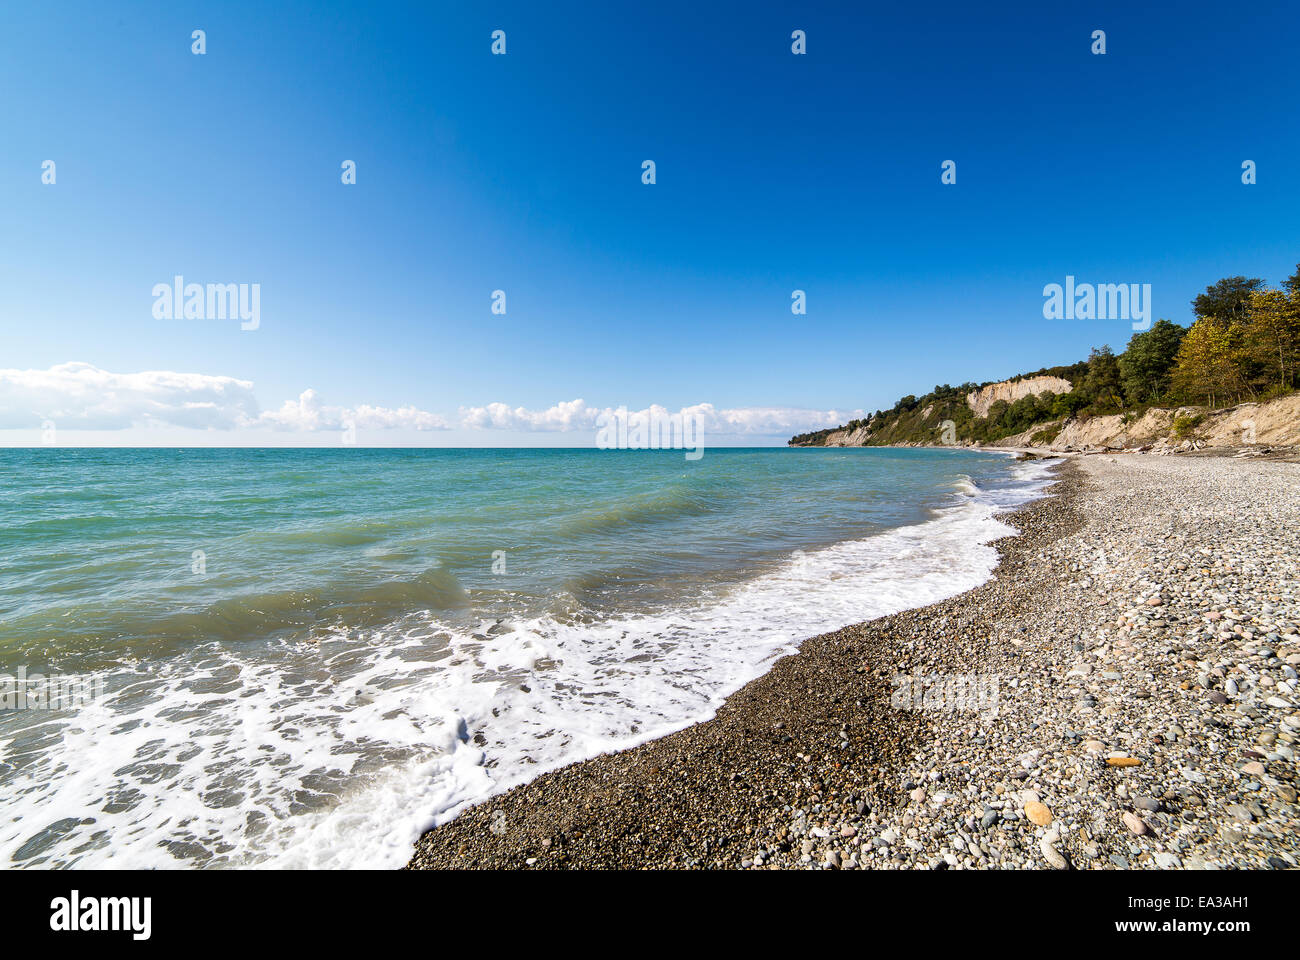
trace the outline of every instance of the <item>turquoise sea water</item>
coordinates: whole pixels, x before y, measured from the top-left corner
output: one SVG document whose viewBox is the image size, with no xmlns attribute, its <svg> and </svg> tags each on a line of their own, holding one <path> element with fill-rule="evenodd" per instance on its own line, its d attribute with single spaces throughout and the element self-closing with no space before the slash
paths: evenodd
<svg viewBox="0 0 1300 960">
<path fill-rule="evenodd" d="M 986 579 L 996 559 L 987 542 L 1006 531 L 996 514 L 1035 494 L 1044 470 L 993 454 L 949 450 L 719 449 L 691 462 L 678 451 L 512 450 L 65 450 L 0 450 L 0 671 L 101 677 L 104 695 L 71 710 L 0 710 L 0 790 L 7 801 L 0 856 L 19 865 L 401 865 L 418 830 L 543 769 L 666 732 L 711 714 L 720 700 L 808 635 L 956 593 Z"/>
</svg>

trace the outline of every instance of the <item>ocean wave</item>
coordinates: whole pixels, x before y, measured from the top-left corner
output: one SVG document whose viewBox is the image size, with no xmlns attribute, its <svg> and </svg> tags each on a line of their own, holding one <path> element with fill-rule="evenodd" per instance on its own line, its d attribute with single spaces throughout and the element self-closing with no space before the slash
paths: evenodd
<svg viewBox="0 0 1300 960">
<path fill-rule="evenodd" d="M 178 655 L 211 641 L 235 645 L 261 646 L 269 638 L 294 636 L 315 641 L 343 630 L 362 630 L 388 624 L 413 610 L 429 610 L 444 616 L 470 609 L 470 596 L 454 573 L 440 566 L 411 575 L 362 584 L 335 583 L 276 590 L 246 590 L 206 603 L 175 609 L 181 602 L 160 602 L 144 612 L 133 607 L 119 614 L 92 604 L 69 608 L 61 625 L 59 649 L 51 651 L 49 638 L 39 632 L 15 629 L 21 637 L 5 647 L 11 660 L 49 661 L 60 670 L 75 671 L 110 668 L 115 662 Z"/>
<path fill-rule="evenodd" d="M 646 524 L 659 524 L 669 520 L 702 516 L 719 507 L 723 500 L 685 485 L 672 485 L 665 489 L 628 495 L 596 504 L 566 515 L 550 530 L 553 537 L 566 538 L 613 531 L 626 526 Z"/>
</svg>

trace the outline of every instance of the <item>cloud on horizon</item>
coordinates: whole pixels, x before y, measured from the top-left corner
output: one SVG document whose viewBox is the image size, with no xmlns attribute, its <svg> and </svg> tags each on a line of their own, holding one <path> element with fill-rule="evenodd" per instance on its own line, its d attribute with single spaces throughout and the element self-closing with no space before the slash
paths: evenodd
<svg viewBox="0 0 1300 960">
<path fill-rule="evenodd" d="M 392 408 L 363 405 L 353 408 L 325 405 L 311 388 L 272 411 L 260 411 L 251 381 L 224 376 L 157 371 L 122 374 L 109 372 L 83 362 L 70 362 L 42 370 L 0 369 L 0 429 L 30 428 L 48 419 L 62 430 L 123 430 L 140 426 L 164 426 L 205 430 L 261 428 L 307 432 L 343 430 L 350 425 L 360 429 L 408 428 L 422 431 L 451 429 L 443 417 L 414 407 Z"/>
<path fill-rule="evenodd" d="M 22 429 L 48 419 L 66 429 L 115 430 L 151 423 L 198 429 L 231 429 L 242 425 L 259 415 L 252 382 L 223 376 L 154 371 L 125 374 L 112 373 L 83 362 L 68 362 L 43 370 L 0 369 L 0 429 Z"/>
<path fill-rule="evenodd" d="M 113 373 L 84 362 L 68 362 L 43 370 L 0 369 L 0 429 L 29 429 L 49 420 L 60 429 L 110 431 L 150 425 L 203 430 L 265 429 L 308 433 L 349 429 L 437 431 L 455 429 L 531 432 L 573 432 L 594 430 L 616 412 L 615 408 L 591 406 L 581 399 L 566 401 L 536 411 L 499 402 L 459 408 L 457 425 L 438 414 L 411 406 L 392 408 L 363 404 L 353 408 L 325 404 L 311 388 L 273 410 L 261 411 L 253 391 L 253 382 L 232 377 L 167 371 Z M 683 407 L 675 414 L 698 418 L 703 429 L 718 436 L 776 436 L 836 425 L 862 415 L 862 410 L 846 411 L 777 407 L 717 409 L 710 403 Z M 630 415 L 668 415 L 674 412 L 657 404 Z"/>
<path fill-rule="evenodd" d="M 628 411 L 629 417 L 680 415 L 699 418 L 703 429 L 711 433 L 730 436 L 747 435 L 773 436 L 837 425 L 864 415 L 862 410 L 845 411 L 779 407 L 761 407 L 718 409 L 711 403 L 702 403 L 671 411 L 659 405 L 652 405 L 639 411 Z M 580 399 L 555 404 L 543 410 L 532 410 L 522 407 L 511 408 L 502 402 L 476 407 L 461 407 L 459 411 L 462 426 L 478 429 L 501 429 L 529 432 L 592 430 L 615 413 L 615 408 L 590 406 Z"/>
<path fill-rule="evenodd" d="M 287 401 L 277 410 L 263 413 L 251 426 L 269 425 L 275 428 L 311 432 L 326 430 L 343 430 L 350 426 L 359 429 L 413 429 L 423 431 L 452 429 L 442 416 L 410 406 L 393 409 L 364 404 L 355 408 L 346 408 L 322 404 L 312 388 L 301 393 L 297 401 Z"/>
</svg>

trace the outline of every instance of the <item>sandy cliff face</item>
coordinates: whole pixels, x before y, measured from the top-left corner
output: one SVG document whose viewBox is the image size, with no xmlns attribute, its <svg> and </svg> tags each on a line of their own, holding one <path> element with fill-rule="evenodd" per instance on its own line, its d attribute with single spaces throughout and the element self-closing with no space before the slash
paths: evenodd
<svg viewBox="0 0 1300 960">
<path fill-rule="evenodd" d="M 865 426 L 852 430 L 837 430 L 828 435 L 824 445 L 831 447 L 863 446 L 870 435 L 870 431 Z"/>
<path fill-rule="evenodd" d="M 1086 420 L 1070 420 L 1061 425 L 1037 425 L 1024 433 L 998 441 L 1003 446 L 1036 446 L 1053 450 L 1137 447 L 1152 444 L 1162 445 L 1190 440 L 1216 447 L 1267 445 L 1300 446 L 1300 394 L 1261 403 L 1247 403 L 1214 412 L 1198 407 L 1183 407 L 1175 409 L 1150 409 L 1137 419 L 1128 423 L 1119 415 L 1093 417 Z M 1182 433 L 1174 433 L 1174 422 L 1180 418 L 1189 423 Z M 1044 439 L 1034 440 L 1041 432 L 1052 438 L 1049 445 Z"/>
<path fill-rule="evenodd" d="M 1195 435 L 1216 446 L 1250 444 L 1292 446 L 1300 445 L 1300 395 L 1294 395 L 1263 403 L 1246 403 L 1211 415 L 1193 430 Z"/>
<path fill-rule="evenodd" d="M 968 394 L 966 399 L 976 418 L 986 417 L 992 404 L 999 400 L 1011 403 L 1028 395 L 1047 392 L 1058 393 L 1069 393 L 1073 388 L 1071 382 L 1060 377 L 1040 376 L 1013 382 L 1008 381 L 989 385 Z"/>
<path fill-rule="evenodd" d="M 1115 447 L 1132 446 L 1150 443 L 1171 432 L 1175 416 L 1193 416 L 1196 411 L 1180 408 L 1176 410 L 1158 409 L 1149 410 L 1135 421 L 1126 424 L 1121 415 L 1102 416 L 1092 417 L 1086 420 L 1069 420 L 1052 443 L 1053 448 Z"/>
</svg>

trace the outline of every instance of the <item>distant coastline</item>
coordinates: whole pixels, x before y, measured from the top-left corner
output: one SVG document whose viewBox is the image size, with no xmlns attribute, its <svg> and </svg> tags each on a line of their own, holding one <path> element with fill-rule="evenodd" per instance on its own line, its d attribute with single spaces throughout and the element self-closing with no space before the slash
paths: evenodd
<svg viewBox="0 0 1300 960">
<path fill-rule="evenodd" d="M 1137 324 L 1125 350 L 1117 356 L 1108 344 L 1093 349 L 1087 360 L 979 384 L 941 385 L 921 397 L 906 395 L 891 408 L 838 426 L 796 435 L 787 442 L 791 446 L 1026 446 L 1059 451 L 1140 448 L 1169 452 L 1214 447 L 1300 447 L 1300 285 L 1299 264 L 1295 273 L 1272 290 L 1263 279 L 1238 276 L 1220 279 L 1192 301 L 1193 322 L 1187 329 L 1165 319 Z"/>
<path fill-rule="evenodd" d="M 946 427 L 938 424 L 939 439 L 919 439 L 908 442 L 876 442 L 870 427 L 842 428 L 808 439 L 793 438 L 788 445 L 794 447 L 824 446 L 829 447 L 877 446 L 886 447 L 944 447 L 1035 452 L 1044 455 L 1128 450 L 1161 454 L 1232 450 L 1244 456 L 1261 456 L 1276 459 L 1300 459 L 1300 393 L 1279 398 L 1216 409 L 1198 407 L 1148 408 L 1140 414 L 1115 414 L 1065 420 L 1032 427 L 990 443 L 941 439 Z M 932 410 L 921 411 L 919 430 L 937 416 Z"/>
</svg>

